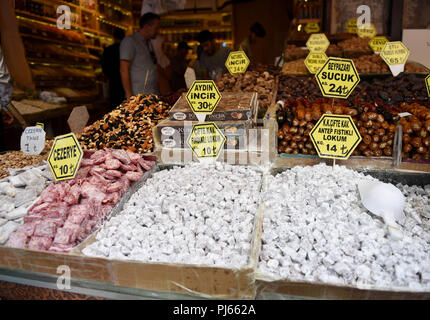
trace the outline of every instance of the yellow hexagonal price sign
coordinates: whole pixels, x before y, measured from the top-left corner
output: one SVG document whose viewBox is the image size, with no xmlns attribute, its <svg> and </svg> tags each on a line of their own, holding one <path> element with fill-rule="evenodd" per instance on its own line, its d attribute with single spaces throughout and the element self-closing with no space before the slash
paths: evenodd
<svg viewBox="0 0 430 320">
<path fill-rule="evenodd" d="M 328 58 L 324 52 L 310 52 L 304 62 L 307 68 L 311 74 L 316 74 L 321 68 L 324 65 Z"/>
<path fill-rule="evenodd" d="M 347 99 L 360 81 L 359 75 L 352 60 L 348 59 L 330 57 L 316 75 L 316 80 L 324 97 L 339 98 Z"/>
<path fill-rule="evenodd" d="M 187 140 L 188 145 L 199 159 L 215 159 L 219 156 L 220 152 L 223 148 L 226 140 L 225 136 L 216 124 L 212 122 L 207 122 L 193 125 L 192 130 Z"/>
<path fill-rule="evenodd" d="M 357 18 L 352 18 L 347 22 L 346 26 L 347 32 L 353 34 L 357 34 Z"/>
<path fill-rule="evenodd" d="M 227 68 L 230 73 L 230 74 L 243 73 L 246 71 L 248 66 L 250 62 L 244 51 L 233 51 L 235 52 L 230 52 L 230 53 L 225 63 L 226 68 Z"/>
<path fill-rule="evenodd" d="M 376 36 L 377 34 L 376 28 L 375 28 L 374 24 L 369 24 L 371 25 L 364 28 L 358 28 L 357 26 L 357 35 L 361 38 L 372 38 Z"/>
<path fill-rule="evenodd" d="M 393 42 L 386 42 L 380 54 L 381 58 L 390 66 L 397 65 L 402 65 L 406 63 L 410 53 L 409 49 L 400 41 L 397 41 Z"/>
<path fill-rule="evenodd" d="M 214 81 L 212 80 L 195 80 L 189 90 L 186 96 L 186 99 L 191 108 L 194 113 L 203 113 L 212 114 L 221 99 L 221 95 Z"/>
<path fill-rule="evenodd" d="M 317 123 L 310 133 L 311 140 L 318 154 L 322 158 L 328 158 L 345 160 L 349 158 L 349 157 L 362 139 L 351 117 L 351 116 L 344 115 L 324 114 Z"/>
<path fill-rule="evenodd" d="M 56 181 L 71 179 L 75 177 L 80 165 L 82 159 L 83 153 L 74 133 L 68 134 L 56 137 L 48 157 L 47 161 L 53 174 Z"/>
<path fill-rule="evenodd" d="M 306 41 L 306 45 L 310 52 L 325 52 L 331 43 L 329 41 L 324 33 L 318 33 L 316 34 L 311 34 L 307 42 Z"/>
<path fill-rule="evenodd" d="M 320 32 L 320 27 L 318 23 L 316 22 L 310 22 L 305 25 L 304 31 L 309 34 L 310 33 L 316 33 Z"/>
<path fill-rule="evenodd" d="M 387 38 L 384 36 L 375 36 L 377 37 L 373 37 L 369 42 L 369 45 L 370 47 L 375 53 L 380 52 L 381 52 L 384 46 L 387 42 L 389 42 Z"/>
<path fill-rule="evenodd" d="M 430 75 L 428 75 L 425 79 L 426 86 L 427 88 L 428 95 L 430 98 Z"/>
</svg>

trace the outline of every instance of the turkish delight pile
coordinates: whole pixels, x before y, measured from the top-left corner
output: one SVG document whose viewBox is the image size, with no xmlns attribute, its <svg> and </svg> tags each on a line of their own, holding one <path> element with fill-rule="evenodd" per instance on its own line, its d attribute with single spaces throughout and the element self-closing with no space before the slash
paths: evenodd
<svg viewBox="0 0 430 320">
<path fill-rule="evenodd" d="M 24 224 L 18 227 L 16 231 L 12 233 L 8 241 L 7 246 L 37 250 L 45 250 L 61 252 L 67 252 L 82 241 L 93 231 L 100 226 L 110 213 L 112 209 L 119 201 L 129 187 L 131 183 L 140 180 L 145 170 L 149 170 L 156 163 L 147 160 L 135 153 L 123 150 L 100 150 L 93 153 L 85 152 L 76 178 L 56 184 L 51 184 L 42 192 L 41 197 L 29 210 L 27 216 L 24 217 Z"/>
<path fill-rule="evenodd" d="M 402 287 L 414 291 L 428 290 L 430 286 L 430 185 L 423 187 L 397 185 L 406 197 L 405 220 L 401 225 L 403 234 L 403 240 L 395 240 L 387 235 L 387 227 L 380 218 L 372 214 L 362 205 L 357 183 L 363 179 L 376 180 L 374 178 L 340 166 L 331 167 L 321 164 L 311 167 L 296 167 L 270 178 L 267 192 L 263 196 L 266 209 L 263 222 L 262 245 L 258 268 L 260 273 L 278 279 L 282 278 L 294 281 L 307 281 L 341 285 L 365 286 L 372 285 L 382 288 Z"/>
<path fill-rule="evenodd" d="M 8 177 L 0 180 L 0 245 L 5 244 L 11 233 L 15 231 L 23 222 L 23 218 L 32 204 L 42 192 L 48 184 L 54 180 L 53 176 L 47 164 L 34 167 L 26 167 L 22 169 L 8 169 Z"/>
<path fill-rule="evenodd" d="M 130 199 L 121 213 L 111 218 L 96 235 L 96 241 L 83 250 L 84 255 L 123 260 L 135 260 L 145 262 L 157 262 L 214 265 L 219 266 L 240 267 L 249 263 L 254 222 L 259 202 L 260 192 L 260 185 L 262 174 L 251 168 L 220 163 L 214 164 L 192 164 L 155 173 Z"/>
</svg>

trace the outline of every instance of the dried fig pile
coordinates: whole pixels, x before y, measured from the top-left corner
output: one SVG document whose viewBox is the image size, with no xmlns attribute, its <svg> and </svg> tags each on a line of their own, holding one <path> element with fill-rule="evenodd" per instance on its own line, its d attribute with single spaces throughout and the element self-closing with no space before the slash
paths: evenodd
<svg viewBox="0 0 430 320">
<path fill-rule="evenodd" d="M 257 92 L 258 96 L 259 106 L 259 110 L 267 110 L 271 102 L 272 98 L 273 91 L 275 86 L 275 77 L 267 71 L 262 72 L 254 71 L 248 71 L 244 73 L 231 75 L 232 74 L 224 74 L 220 81 L 217 82 L 217 86 L 220 91 L 233 92 Z"/>
</svg>

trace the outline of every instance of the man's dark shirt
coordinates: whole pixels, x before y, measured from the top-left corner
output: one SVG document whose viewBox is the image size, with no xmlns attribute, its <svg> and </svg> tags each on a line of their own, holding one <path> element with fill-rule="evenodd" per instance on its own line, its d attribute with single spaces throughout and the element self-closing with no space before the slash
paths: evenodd
<svg viewBox="0 0 430 320">
<path fill-rule="evenodd" d="M 115 43 L 105 48 L 103 55 L 101 60 L 103 73 L 109 78 L 109 88 L 110 102 L 111 108 L 115 108 L 125 100 L 125 93 L 122 84 L 120 72 L 120 43 Z"/>
</svg>

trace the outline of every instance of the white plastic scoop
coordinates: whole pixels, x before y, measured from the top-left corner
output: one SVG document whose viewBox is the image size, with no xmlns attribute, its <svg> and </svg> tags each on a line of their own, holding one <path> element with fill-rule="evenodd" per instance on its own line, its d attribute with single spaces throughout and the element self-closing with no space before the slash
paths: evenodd
<svg viewBox="0 0 430 320">
<path fill-rule="evenodd" d="M 384 183 L 377 181 L 365 181 L 365 180 L 358 183 L 358 187 L 360 194 L 362 203 L 364 207 L 374 214 L 383 218 L 384 221 L 388 228 L 389 233 L 392 238 L 399 240 L 403 238 L 403 234 L 400 226 L 396 222 L 401 223 L 404 221 L 405 217 L 403 210 L 405 206 L 405 198 L 401 191 L 393 185 L 388 183 Z"/>
</svg>

